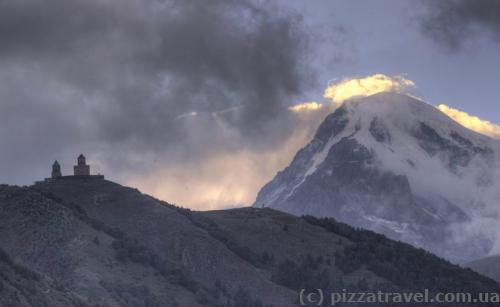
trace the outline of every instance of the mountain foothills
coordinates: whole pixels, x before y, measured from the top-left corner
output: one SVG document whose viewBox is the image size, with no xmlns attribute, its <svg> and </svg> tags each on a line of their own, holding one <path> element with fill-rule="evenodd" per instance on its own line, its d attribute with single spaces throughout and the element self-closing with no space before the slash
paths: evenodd
<svg viewBox="0 0 500 307">
<path fill-rule="evenodd" d="M 298 304 L 299 289 L 363 290 L 412 291 L 494 292 L 500 291 L 499 284 L 470 270 L 458 267 L 427 252 L 368 231 L 357 230 L 332 219 L 302 218 L 270 209 L 248 208 L 208 212 L 195 212 L 180 208 L 103 179 L 76 177 L 41 182 L 29 187 L 0 185 L 0 306 L 293 306 Z"/>
<path fill-rule="evenodd" d="M 498 141 L 464 128 L 434 107 L 420 100 L 402 94 L 390 93 L 380 93 L 371 96 L 349 100 L 324 120 L 311 142 L 297 153 L 291 164 L 260 190 L 254 208 L 270 207 L 297 215 L 311 215 L 319 217 L 331 217 L 354 226 L 366 228 L 429 250 L 454 262 L 466 262 L 486 256 L 492 249 L 498 228 L 498 214 L 497 201 L 500 197 L 499 162 L 500 145 Z"/>
<path fill-rule="evenodd" d="M 478 272 L 495 280 L 500 283 L 500 255 L 494 255 L 496 256 L 491 256 L 476 260 L 466 264 L 465 266 L 470 268 L 477 272 Z"/>
</svg>

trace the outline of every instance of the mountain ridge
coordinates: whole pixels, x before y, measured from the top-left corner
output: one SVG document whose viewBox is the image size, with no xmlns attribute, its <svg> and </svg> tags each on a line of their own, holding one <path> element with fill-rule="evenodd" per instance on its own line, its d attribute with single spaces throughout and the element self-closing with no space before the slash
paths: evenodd
<svg viewBox="0 0 500 307">
<path fill-rule="evenodd" d="M 471 269 L 500 283 L 500 255 L 493 255 L 484 258 L 475 260 L 471 262 L 464 264 L 463 266 Z"/>
</svg>

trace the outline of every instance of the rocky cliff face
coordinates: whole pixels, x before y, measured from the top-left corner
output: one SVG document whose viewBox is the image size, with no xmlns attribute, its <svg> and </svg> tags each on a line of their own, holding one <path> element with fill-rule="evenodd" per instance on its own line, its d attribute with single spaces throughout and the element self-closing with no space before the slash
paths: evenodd
<svg viewBox="0 0 500 307">
<path fill-rule="evenodd" d="M 487 254 L 491 249 L 495 235 L 500 187 L 498 164 L 499 142 L 473 132 L 457 124 L 438 110 L 422 101 L 404 95 L 389 93 L 382 93 L 372 96 L 348 101 L 325 119 L 311 142 L 297 153 L 290 166 L 282 171 L 260 191 L 254 206 L 275 208 L 298 215 L 308 214 L 321 217 L 334 217 L 349 224 L 381 232 L 394 239 L 402 240 L 431 251 L 456 262 L 470 260 Z"/>
<path fill-rule="evenodd" d="M 321 220 L 310 217 L 301 218 L 271 209 L 248 208 L 209 212 L 192 212 L 160 201 L 136 191 L 102 179 L 61 179 L 25 187 L 0 186 L 0 251 L 0 306 L 89 306 L 295 306 L 300 289 L 331 289 L 405 291 L 414 291 L 426 288 L 433 291 L 482 292 L 499 290 L 500 286 L 493 281 L 470 271 L 462 269 L 423 251 L 367 231 L 360 231 L 332 220 Z"/>
</svg>

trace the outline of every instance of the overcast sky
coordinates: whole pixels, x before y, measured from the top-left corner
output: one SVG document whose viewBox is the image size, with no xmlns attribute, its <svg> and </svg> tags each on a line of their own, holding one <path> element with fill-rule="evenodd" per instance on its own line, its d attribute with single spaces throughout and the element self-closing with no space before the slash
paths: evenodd
<svg viewBox="0 0 500 307">
<path fill-rule="evenodd" d="M 4 0 L 0 2 L 0 183 L 29 184 L 48 175 L 53 161 L 58 159 L 67 175 L 80 151 L 86 154 L 95 171 L 121 183 L 132 185 L 166 200 L 197 209 L 207 209 L 250 204 L 259 188 L 289 162 L 296 150 L 306 143 L 326 113 L 296 114 L 288 110 L 288 106 L 308 101 L 324 102 L 323 93 L 327 85 L 351 77 L 362 77 L 379 73 L 404 76 L 415 83 L 417 94 L 433 104 L 442 103 L 500 124 L 500 100 L 497 88 L 500 74 L 500 1 L 490 0 L 426 1 L 376 0 L 279 0 L 273 1 L 189 0 Z"/>
</svg>

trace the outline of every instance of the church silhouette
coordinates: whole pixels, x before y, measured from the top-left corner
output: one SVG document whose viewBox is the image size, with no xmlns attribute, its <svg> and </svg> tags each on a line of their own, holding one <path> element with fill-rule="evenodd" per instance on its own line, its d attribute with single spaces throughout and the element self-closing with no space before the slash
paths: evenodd
<svg viewBox="0 0 500 307">
<path fill-rule="evenodd" d="M 61 166 L 57 160 L 53 163 L 51 177 L 44 180 L 49 181 L 63 179 L 104 179 L 104 176 L 99 174 L 97 175 L 91 175 L 90 170 L 90 166 L 86 162 L 86 157 L 82 154 L 80 154 L 77 159 L 77 164 L 73 168 L 74 172 L 72 176 L 63 176 L 61 170 Z"/>
</svg>

